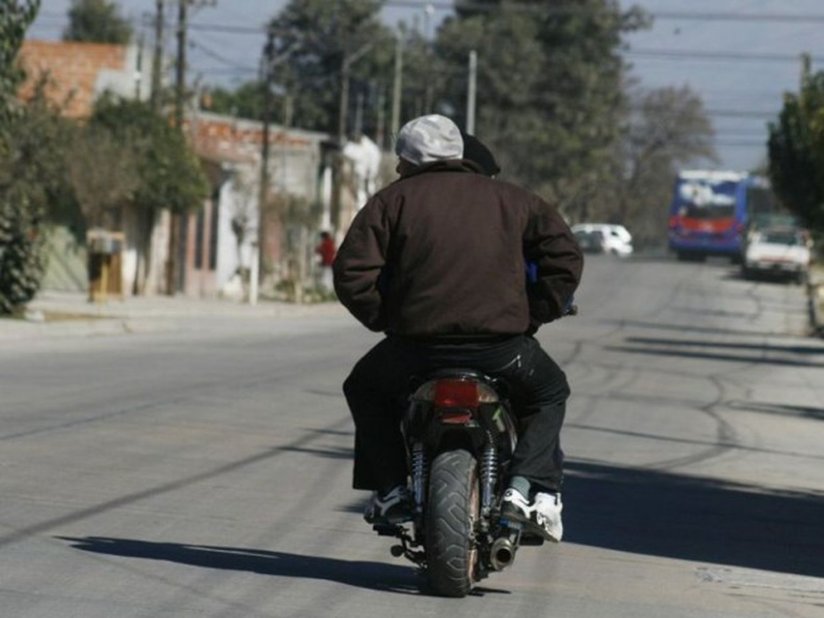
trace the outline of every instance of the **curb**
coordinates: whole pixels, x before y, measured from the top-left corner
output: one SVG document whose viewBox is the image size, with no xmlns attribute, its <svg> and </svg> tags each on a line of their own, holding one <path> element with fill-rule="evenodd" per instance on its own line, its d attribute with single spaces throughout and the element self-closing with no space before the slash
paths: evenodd
<svg viewBox="0 0 824 618">
<path fill-rule="evenodd" d="M 822 305 L 824 305 L 824 286 L 819 283 L 810 283 L 807 287 L 809 318 L 813 334 L 824 338 L 824 315 L 822 315 Z"/>
<path fill-rule="evenodd" d="M 119 336 L 138 334 L 154 334 L 172 331 L 207 332 L 231 324 L 242 325 L 241 330 L 272 330 L 277 324 L 281 329 L 296 319 L 331 320 L 347 315 L 343 307 L 336 303 L 322 303 L 303 305 L 268 302 L 253 306 L 221 301 L 195 300 L 183 298 L 163 299 L 142 298 L 128 302 L 105 305 L 91 305 L 78 295 L 58 295 L 52 294 L 31 303 L 25 319 L 0 319 L 0 342 L 22 342 L 48 338 Z"/>
<path fill-rule="evenodd" d="M 811 334 L 824 338 L 824 264 L 814 262 L 811 266 L 808 276 L 807 288 L 809 320 L 810 322 Z"/>
</svg>

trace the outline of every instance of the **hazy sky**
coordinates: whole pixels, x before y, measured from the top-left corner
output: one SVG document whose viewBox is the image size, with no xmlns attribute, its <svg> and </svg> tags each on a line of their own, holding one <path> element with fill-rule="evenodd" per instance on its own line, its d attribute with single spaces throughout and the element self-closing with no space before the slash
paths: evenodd
<svg viewBox="0 0 824 618">
<path fill-rule="evenodd" d="M 799 54 L 805 51 L 822 60 L 812 66 L 824 64 L 824 0 L 621 0 L 622 7 L 637 4 L 657 16 L 651 29 L 629 36 L 627 57 L 641 88 L 688 85 L 702 96 L 717 132 L 716 145 L 722 160 L 719 168 L 750 169 L 765 159 L 766 123 L 779 111 L 783 91 L 797 90 L 800 67 Z M 236 85 L 254 77 L 263 42 L 263 25 L 285 5 L 287 0 L 218 0 L 216 6 L 192 11 L 190 36 L 193 46 L 190 55 L 193 76 L 201 75 L 204 82 Z M 382 18 L 391 26 L 402 20 L 432 29 L 447 13 L 444 0 L 433 2 L 433 10 L 425 12 L 426 0 L 419 0 L 420 9 L 408 8 L 408 0 L 393 7 L 389 0 Z M 69 0 L 43 0 L 40 16 L 28 34 L 33 38 L 59 39 L 65 24 Z M 151 40 L 151 20 L 156 0 L 119 0 L 122 14 L 132 20 L 138 33 L 143 32 Z M 169 21 L 174 22 L 173 1 L 166 0 L 170 7 Z M 171 27 L 168 32 L 170 50 L 173 44 Z M 700 59 L 695 53 L 708 55 Z"/>
</svg>

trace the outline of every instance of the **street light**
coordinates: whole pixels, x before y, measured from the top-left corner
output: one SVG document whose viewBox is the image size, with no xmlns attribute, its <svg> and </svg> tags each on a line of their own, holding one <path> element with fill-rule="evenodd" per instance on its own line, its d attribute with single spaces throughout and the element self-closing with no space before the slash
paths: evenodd
<svg viewBox="0 0 824 618">
<path fill-rule="evenodd" d="M 368 42 L 351 54 L 345 50 L 341 64 L 341 85 L 339 105 L 338 131 L 337 138 L 338 151 L 335 161 L 332 208 L 332 223 L 335 233 L 339 232 L 341 227 L 341 209 L 343 162 L 343 149 L 346 141 L 350 72 L 351 66 L 366 55 L 374 46 L 376 42 Z"/>
<path fill-rule="evenodd" d="M 260 174 L 258 198 L 258 229 L 257 240 L 253 245 L 252 266 L 249 304 L 255 305 L 257 301 L 258 291 L 258 279 L 261 273 L 265 270 L 259 262 L 266 257 L 266 206 L 268 199 L 270 180 L 269 170 L 270 148 L 270 127 L 272 111 L 272 98 L 271 85 L 275 68 L 288 59 L 296 44 L 292 42 L 275 54 L 275 38 L 278 33 L 275 29 L 269 27 L 261 61 L 260 74 L 263 99 L 263 107 Z"/>
<path fill-rule="evenodd" d="M 375 44 L 373 41 L 365 44 L 352 54 L 345 53 L 341 65 L 341 89 L 339 105 L 338 134 L 338 144 L 341 149 L 346 139 L 346 133 L 348 113 L 349 84 L 350 78 L 350 68 L 354 64 L 373 48 Z"/>
</svg>

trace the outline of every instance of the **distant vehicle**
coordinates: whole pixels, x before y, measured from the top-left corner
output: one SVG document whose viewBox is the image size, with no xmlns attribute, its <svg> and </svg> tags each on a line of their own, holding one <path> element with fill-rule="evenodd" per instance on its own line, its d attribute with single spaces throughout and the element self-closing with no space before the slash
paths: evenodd
<svg viewBox="0 0 824 618">
<path fill-rule="evenodd" d="M 627 257 L 633 253 L 632 237 L 628 230 L 622 225 L 598 223 L 580 223 L 572 226 L 571 230 L 578 240 L 583 251 L 606 253 L 622 257 Z"/>
<path fill-rule="evenodd" d="M 585 253 L 604 253 L 604 235 L 600 230 L 590 231 L 586 231 L 580 230 L 573 233 L 581 249 Z"/>
<path fill-rule="evenodd" d="M 676 179 L 673 197 L 670 207 L 668 242 L 670 248 L 683 260 L 702 260 L 711 255 L 729 256 L 733 261 L 740 261 L 743 257 L 746 241 L 746 232 L 751 221 L 777 212 L 777 205 L 766 179 L 745 173 L 726 171 L 691 170 L 681 172 Z"/>
<path fill-rule="evenodd" d="M 804 283 L 807 278 L 811 260 L 811 251 L 809 238 L 805 231 L 791 227 L 789 228 L 771 228 L 758 231 L 752 233 L 748 243 L 742 269 L 745 278 L 751 278 L 757 275 L 768 275 L 794 279 L 799 283 Z"/>
</svg>

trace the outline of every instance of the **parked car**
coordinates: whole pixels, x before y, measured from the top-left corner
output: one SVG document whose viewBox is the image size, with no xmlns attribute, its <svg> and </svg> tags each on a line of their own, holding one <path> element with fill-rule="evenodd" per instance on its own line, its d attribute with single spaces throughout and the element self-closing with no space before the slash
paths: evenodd
<svg viewBox="0 0 824 618">
<path fill-rule="evenodd" d="M 632 237 L 628 230 L 622 225 L 596 223 L 580 223 L 572 226 L 571 230 L 579 240 L 593 234 L 600 233 L 602 239 L 601 244 L 601 252 L 623 257 L 627 257 L 633 253 Z M 582 244 L 581 246 L 583 250 L 587 250 Z"/>
<path fill-rule="evenodd" d="M 808 236 L 804 231 L 797 228 L 772 228 L 753 232 L 750 237 L 747 244 L 742 268 L 744 277 L 749 278 L 758 275 L 769 275 L 784 278 L 794 279 L 800 283 L 806 281 L 811 261 L 811 244 Z"/>
<path fill-rule="evenodd" d="M 604 235 L 600 230 L 588 231 L 579 230 L 574 232 L 575 237 L 581 249 L 585 253 L 604 253 Z"/>
</svg>

